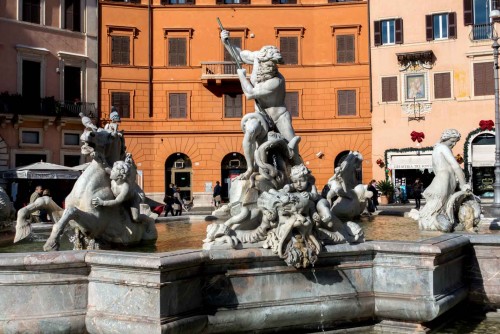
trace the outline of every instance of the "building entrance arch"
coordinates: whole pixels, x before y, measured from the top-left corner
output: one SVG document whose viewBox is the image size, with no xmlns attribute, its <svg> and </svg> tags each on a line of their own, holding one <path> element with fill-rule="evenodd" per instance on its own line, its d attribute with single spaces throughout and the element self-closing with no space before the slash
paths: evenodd
<svg viewBox="0 0 500 334">
<path fill-rule="evenodd" d="M 191 160 L 185 153 L 178 152 L 171 155 L 166 159 L 165 164 L 165 194 L 170 182 L 180 188 L 181 193 L 181 197 L 187 199 L 192 199 L 192 165 Z"/>
<path fill-rule="evenodd" d="M 224 157 L 221 162 L 221 180 L 222 194 L 221 196 L 224 201 L 229 201 L 229 193 L 231 185 L 231 180 L 235 178 L 246 171 L 247 169 L 246 161 L 243 155 L 237 152 L 231 152 Z"/>
</svg>

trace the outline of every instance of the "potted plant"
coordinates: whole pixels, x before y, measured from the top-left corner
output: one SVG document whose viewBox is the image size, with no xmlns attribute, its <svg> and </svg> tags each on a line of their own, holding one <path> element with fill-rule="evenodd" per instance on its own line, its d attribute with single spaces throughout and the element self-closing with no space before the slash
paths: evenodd
<svg viewBox="0 0 500 334">
<path fill-rule="evenodd" d="M 382 205 L 386 205 L 389 203 L 393 196 L 394 192 L 394 186 L 392 182 L 388 180 L 382 180 L 377 183 L 376 187 L 377 189 L 380 193 L 379 203 Z"/>
</svg>

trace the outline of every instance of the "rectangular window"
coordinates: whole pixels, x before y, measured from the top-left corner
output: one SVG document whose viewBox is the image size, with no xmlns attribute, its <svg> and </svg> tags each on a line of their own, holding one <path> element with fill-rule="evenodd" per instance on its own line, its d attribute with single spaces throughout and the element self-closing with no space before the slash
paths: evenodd
<svg viewBox="0 0 500 334">
<path fill-rule="evenodd" d="M 22 131 L 21 139 L 23 144 L 37 145 L 41 144 L 40 139 L 40 132 L 36 131 Z"/>
<path fill-rule="evenodd" d="M 43 161 L 46 162 L 47 160 L 47 155 L 45 154 L 16 154 L 15 157 L 15 167 L 27 166 L 28 165 L 39 162 Z"/>
<path fill-rule="evenodd" d="M 39 24 L 41 23 L 41 0 L 23 0 L 22 3 L 22 20 L 26 22 L 29 22 Z"/>
<path fill-rule="evenodd" d="M 224 117 L 227 118 L 240 118 L 242 115 L 242 94 L 225 94 L 224 97 Z"/>
<path fill-rule="evenodd" d="M 216 4 L 218 5 L 229 4 L 250 4 L 250 0 L 216 0 Z"/>
<path fill-rule="evenodd" d="M 118 112 L 120 116 L 120 118 L 130 118 L 130 93 L 128 92 L 112 92 L 111 94 L 112 106 L 115 107 Z"/>
<path fill-rule="evenodd" d="M 448 15 L 446 14 L 440 14 L 436 15 L 433 15 L 433 21 L 434 39 L 444 39 L 448 38 Z"/>
<path fill-rule="evenodd" d="M 442 14 L 426 15 L 426 41 L 445 39 L 456 38 L 456 13 L 444 13 Z"/>
<path fill-rule="evenodd" d="M 186 38 L 168 38 L 168 66 L 187 66 L 187 57 Z"/>
<path fill-rule="evenodd" d="M 381 79 L 382 85 L 382 102 L 393 102 L 398 101 L 397 86 L 397 77 L 385 77 Z"/>
<path fill-rule="evenodd" d="M 36 61 L 24 60 L 22 62 L 22 96 L 26 98 L 41 99 L 41 63 Z"/>
<path fill-rule="evenodd" d="M 298 64 L 298 37 L 280 37 L 280 50 L 283 60 L 284 64 L 289 65 L 293 65 Z"/>
<path fill-rule="evenodd" d="M 338 108 L 338 115 L 341 116 L 355 116 L 356 114 L 356 91 L 354 90 L 340 90 L 337 92 Z"/>
<path fill-rule="evenodd" d="M 223 73 L 226 74 L 237 74 L 236 70 L 237 68 L 233 58 L 227 49 L 224 46 L 224 59 L 222 59 L 226 62 L 233 62 L 230 64 L 224 64 L 223 67 Z M 229 37 L 229 43 L 234 47 L 236 47 L 240 49 L 242 48 L 242 38 L 240 37 Z"/>
<path fill-rule="evenodd" d="M 394 44 L 395 42 L 395 20 L 386 20 L 381 22 L 382 30 L 382 44 Z"/>
<path fill-rule="evenodd" d="M 297 2 L 297 0 L 272 0 L 272 4 L 296 4 Z"/>
<path fill-rule="evenodd" d="M 451 98 L 451 74 L 449 73 L 437 73 L 435 74 L 434 75 L 434 98 L 437 99 Z"/>
<path fill-rule="evenodd" d="M 64 101 L 70 102 L 81 101 L 81 68 L 79 67 L 68 66 L 64 66 Z"/>
<path fill-rule="evenodd" d="M 169 118 L 174 119 L 183 119 L 187 118 L 187 94 L 185 93 L 170 93 L 169 96 Z"/>
<path fill-rule="evenodd" d="M 64 24 L 64 28 L 69 30 L 76 31 L 81 31 L 80 4 L 80 0 L 65 0 L 64 5 L 65 6 L 64 11 L 64 17 L 65 19 Z"/>
<path fill-rule="evenodd" d="M 163 5 L 193 5 L 195 4 L 195 0 L 162 0 L 161 3 Z"/>
<path fill-rule="evenodd" d="M 111 36 L 111 64 L 122 65 L 130 65 L 130 37 L 126 36 Z"/>
<path fill-rule="evenodd" d="M 337 55 L 337 63 L 355 63 L 355 39 L 354 35 L 339 35 L 336 37 Z"/>
<path fill-rule="evenodd" d="M 80 135 L 76 133 L 64 133 L 64 139 L 63 144 L 66 146 L 79 146 L 80 144 Z"/>
<path fill-rule="evenodd" d="M 64 155 L 63 160 L 64 166 L 73 167 L 78 166 L 80 163 L 81 158 L 80 155 Z"/>
<path fill-rule="evenodd" d="M 374 42 L 375 46 L 384 45 L 399 44 L 403 43 L 403 19 L 392 19 L 390 20 L 374 21 Z"/>
<path fill-rule="evenodd" d="M 299 115 L 299 93 L 297 92 L 286 92 L 285 101 L 285 105 L 287 109 L 290 113 L 292 117 L 298 117 Z"/>
<path fill-rule="evenodd" d="M 494 95 L 494 79 L 493 62 L 486 62 L 482 63 L 473 63 L 474 79 L 474 96 L 479 96 Z"/>
</svg>

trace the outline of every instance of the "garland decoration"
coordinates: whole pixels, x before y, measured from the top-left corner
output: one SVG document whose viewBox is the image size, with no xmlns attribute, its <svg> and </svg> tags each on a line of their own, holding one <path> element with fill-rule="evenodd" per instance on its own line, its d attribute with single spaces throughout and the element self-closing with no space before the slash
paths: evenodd
<svg viewBox="0 0 500 334">
<path fill-rule="evenodd" d="M 423 152 L 432 151 L 434 147 L 432 146 L 427 146 L 429 147 L 424 147 L 420 148 L 410 147 L 398 149 L 389 149 L 384 152 L 384 157 L 385 165 L 388 165 L 388 154 L 391 153 L 402 153 L 415 152 L 419 153 Z M 391 171 L 390 169 L 386 169 L 385 172 L 385 177 L 387 181 L 389 179 L 389 175 Z"/>
<path fill-rule="evenodd" d="M 465 178 L 467 182 L 470 182 L 470 178 L 471 176 L 469 170 L 469 143 L 471 140 L 471 138 L 477 135 L 482 132 L 486 131 L 488 130 L 484 130 L 480 127 L 470 132 L 467 136 L 464 143 L 464 147 L 463 151 L 464 155 L 464 170 Z M 491 130 L 493 135 L 495 135 L 494 129 L 492 130 Z M 480 123 L 481 124 L 482 120 Z"/>
</svg>

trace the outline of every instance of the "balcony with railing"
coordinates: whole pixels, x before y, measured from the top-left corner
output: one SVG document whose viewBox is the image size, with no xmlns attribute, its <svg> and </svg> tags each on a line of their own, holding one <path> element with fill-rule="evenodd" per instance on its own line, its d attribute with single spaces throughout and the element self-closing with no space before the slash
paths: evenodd
<svg viewBox="0 0 500 334">
<path fill-rule="evenodd" d="M 237 70 L 237 66 L 235 62 L 229 61 L 220 61 L 216 62 L 201 62 L 202 71 L 201 78 L 203 81 L 214 80 L 220 81 L 223 80 L 238 80 Z M 252 67 L 251 65 L 243 64 L 243 68 L 247 69 L 247 73 L 251 73 Z"/>
<path fill-rule="evenodd" d="M 496 33 L 494 29 L 494 24 L 492 23 L 487 23 L 483 24 L 476 24 L 472 25 L 472 29 L 469 36 L 470 40 L 473 41 L 489 40 L 493 37 L 495 37 Z"/>
<path fill-rule="evenodd" d="M 0 114 L 45 116 L 52 117 L 79 117 L 80 113 L 90 118 L 97 118 L 97 111 L 94 103 L 85 102 L 63 101 L 58 101 L 53 97 L 38 98 L 27 97 L 17 94 L 11 94 L 4 92 L 0 94 Z"/>
</svg>

